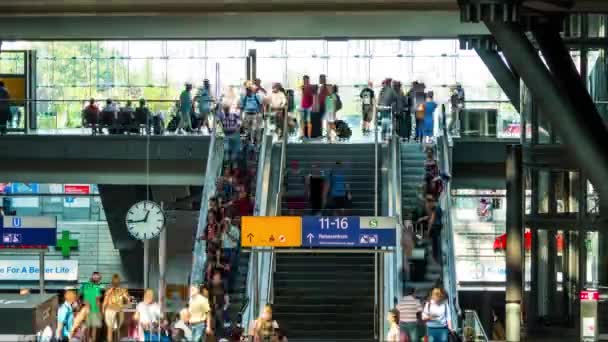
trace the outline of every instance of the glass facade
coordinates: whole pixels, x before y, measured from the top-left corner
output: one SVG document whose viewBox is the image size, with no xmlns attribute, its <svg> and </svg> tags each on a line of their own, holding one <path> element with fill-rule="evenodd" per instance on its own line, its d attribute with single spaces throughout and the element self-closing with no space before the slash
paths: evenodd
<svg viewBox="0 0 608 342">
<path fill-rule="evenodd" d="M 433 91 L 440 102 L 448 102 L 449 86 L 459 83 L 465 88 L 469 108 L 499 108 L 499 121 L 505 128 L 512 122 L 519 122 L 517 113 L 508 103 L 505 95 L 474 51 L 459 50 L 458 40 L 430 40 L 412 41 L 390 40 L 351 40 L 337 41 L 315 40 L 298 40 L 256 41 L 232 40 L 228 41 L 77 41 L 55 42 L 3 42 L 3 50 L 35 50 L 37 58 L 37 112 L 41 125 L 56 126 L 51 128 L 79 127 L 80 123 L 80 111 L 85 101 L 92 97 L 101 100 L 112 98 L 121 102 L 145 97 L 154 111 L 168 111 L 186 82 L 200 84 L 205 77 L 214 82 L 216 78 L 216 64 L 219 64 L 220 89 L 240 86 L 246 79 L 246 60 L 249 49 L 255 49 L 257 56 L 257 77 L 262 79 L 263 86 L 267 88 L 274 82 L 282 82 L 285 88 L 295 88 L 300 85 L 302 76 L 308 74 L 315 84 L 319 74 L 327 74 L 329 83 L 338 84 L 343 104 L 342 115 L 358 115 L 360 106 L 359 93 L 369 80 L 377 87 L 386 76 L 401 81 L 406 86 L 415 80 L 422 81 Z M 24 65 L 7 52 L 0 54 L 0 74 L 11 71 Z"/>
</svg>

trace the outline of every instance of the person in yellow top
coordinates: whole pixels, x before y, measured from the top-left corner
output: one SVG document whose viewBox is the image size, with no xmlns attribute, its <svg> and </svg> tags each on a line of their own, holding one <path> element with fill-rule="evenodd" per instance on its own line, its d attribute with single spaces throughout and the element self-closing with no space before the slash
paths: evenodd
<svg viewBox="0 0 608 342">
<path fill-rule="evenodd" d="M 206 334 L 212 334 L 211 316 L 210 312 L 211 310 L 208 298 L 202 295 L 199 286 L 194 284 L 190 286 L 190 291 L 189 310 L 190 316 L 189 320 L 192 333 L 192 342 L 205 342 L 206 338 Z"/>
<path fill-rule="evenodd" d="M 118 336 L 118 341 L 120 341 L 120 329 L 124 321 L 123 306 L 129 302 L 129 297 L 127 289 L 120 287 L 121 280 L 119 274 L 113 274 L 111 282 L 111 286 L 105 293 L 104 300 L 102 305 L 107 334 L 107 341 L 112 342 L 114 334 L 115 332 Z"/>
</svg>

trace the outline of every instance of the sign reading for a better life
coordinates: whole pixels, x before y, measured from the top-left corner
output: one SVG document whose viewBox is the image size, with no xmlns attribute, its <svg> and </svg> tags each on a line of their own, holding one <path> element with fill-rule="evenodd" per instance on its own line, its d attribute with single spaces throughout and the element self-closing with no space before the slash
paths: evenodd
<svg viewBox="0 0 608 342">
<path fill-rule="evenodd" d="M 282 216 L 275 217 L 255 216 L 242 217 L 241 245 L 244 247 L 300 247 L 302 244 L 301 227 L 302 221 L 301 217 Z"/>
</svg>

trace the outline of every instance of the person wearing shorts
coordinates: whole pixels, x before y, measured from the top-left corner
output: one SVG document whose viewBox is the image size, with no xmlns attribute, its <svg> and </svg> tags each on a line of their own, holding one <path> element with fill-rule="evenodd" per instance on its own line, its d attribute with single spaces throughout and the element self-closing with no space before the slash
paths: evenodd
<svg viewBox="0 0 608 342">
<path fill-rule="evenodd" d="M 262 118 L 261 113 L 262 105 L 262 101 L 252 88 L 248 87 L 245 94 L 242 96 L 240 106 L 243 114 L 242 116 L 243 126 L 251 142 L 255 144 L 259 140 L 258 133 L 261 129 L 262 125 Z"/>
<path fill-rule="evenodd" d="M 84 302 L 89 305 L 89 313 L 86 322 L 86 330 L 89 335 L 90 341 L 95 342 L 97 339 L 97 332 L 102 326 L 102 319 L 100 309 L 101 304 L 102 288 L 100 284 L 101 280 L 101 274 L 98 272 L 93 272 L 89 282 L 84 283 L 81 287 L 81 292 Z"/>
<path fill-rule="evenodd" d="M 375 96 L 373 89 L 373 85 L 371 81 L 368 82 L 368 86 L 361 91 L 360 95 L 362 107 L 362 129 L 364 134 L 370 133 L 371 129 L 371 123 L 373 119 L 373 108 Z"/>
<path fill-rule="evenodd" d="M 335 125 L 337 108 L 337 104 L 338 100 L 335 86 L 331 85 L 328 85 L 328 89 L 329 93 L 325 98 L 325 112 L 324 119 L 326 122 L 326 127 L 327 137 L 328 141 L 332 142 L 334 138 L 335 134 Z"/>
<path fill-rule="evenodd" d="M 303 78 L 303 84 L 301 89 L 302 93 L 301 103 L 300 108 L 300 125 L 302 129 L 302 138 L 310 138 L 312 135 L 312 127 L 311 116 L 314 97 L 314 89 L 310 82 L 309 76 L 305 75 Z"/>
<path fill-rule="evenodd" d="M 118 274 L 114 274 L 111 281 L 111 286 L 105 293 L 103 305 L 104 311 L 104 321 L 106 325 L 107 338 L 106 341 L 111 342 L 113 341 L 114 334 L 118 333 L 117 340 L 120 341 L 120 332 L 124 319 L 123 307 L 129 300 L 127 289 L 120 287 L 121 280 Z"/>
<path fill-rule="evenodd" d="M 213 98 L 211 94 L 210 83 L 208 79 L 204 79 L 203 86 L 199 88 L 197 96 L 195 98 L 198 103 L 200 125 L 196 127 L 199 131 L 203 127 L 205 127 L 209 133 L 210 131 L 209 122 L 208 118 L 213 104 Z"/>
</svg>

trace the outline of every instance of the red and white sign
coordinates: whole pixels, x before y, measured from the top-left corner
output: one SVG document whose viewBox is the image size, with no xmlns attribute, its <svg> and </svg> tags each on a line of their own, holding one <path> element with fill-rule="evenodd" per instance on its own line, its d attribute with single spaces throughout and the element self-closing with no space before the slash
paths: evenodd
<svg viewBox="0 0 608 342">
<path fill-rule="evenodd" d="M 65 184 L 64 187 L 64 193 L 67 194 L 71 194 L 86 195 L 90 194 L 90 185 L 88 184 Z"/>
<path fill-rule="evenodd" d="M 84 195 L 89 195 L 91 191 L 91 186 L 88 184 L 64 184 L 64 192 L 66 195 L 64 198 L 64 207 L 75 208 L 86 208 L 90 207 L 90 198 L 87 196 L 81 196 Z M 69 194 L 80 195 L 72 197 L 68 196 Z"/>
<path fill-rule="evenodd" d="M 599 301 L 599 292 L 595 291 L 581 291 L 580 294 L 580 299 L 584 301 Z"/>
</svg>

